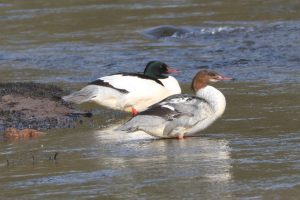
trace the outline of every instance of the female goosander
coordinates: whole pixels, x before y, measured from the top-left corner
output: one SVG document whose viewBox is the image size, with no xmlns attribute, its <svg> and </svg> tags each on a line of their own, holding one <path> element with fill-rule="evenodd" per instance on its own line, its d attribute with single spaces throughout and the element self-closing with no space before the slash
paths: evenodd
<svg viewBox="0 0 300 200">
<path fill-rule="evenodd" d="M 230 80 L 231 78 L 224 77 L 215 72 L 204 70 L 198 72 L 192 81 L 191 88 L 197 95 L 179 94 L 170 96 L 158 103 L 151 106 L 146 110 L 133 117 L 126 123 L 117 129 L 120 130 L 130 132 L 141 130 L 153 136 L 163 138 L 177 138 L 181 139 L 185 136 L 191 136 L 195 135 L 210 125 L 222 115 L 226 106 L 226 101 L 224 95 L 219 90 L 207 84 L 209 83 L 224 80 Z"/>
<path fill-rule="evenodd" d="M 98 104 L 112 109 L 130 112 L 134 115 L 146 109 L 150 106 L 171 95 L 181 93 L 181 89 L 177 80 L 173 77 L 164 75 L 178 71 L 169 67 L 165 63 L 157 61 L 152 61 L 147 64 L 143 74 L 137 73 L 119 73 L 102 77 L 90 83 L 79 91 L 77 91 L 67 96 L 62 97 L 64 101 L 80 104 L 86 102 L 94 102 Z"/>
</svg>

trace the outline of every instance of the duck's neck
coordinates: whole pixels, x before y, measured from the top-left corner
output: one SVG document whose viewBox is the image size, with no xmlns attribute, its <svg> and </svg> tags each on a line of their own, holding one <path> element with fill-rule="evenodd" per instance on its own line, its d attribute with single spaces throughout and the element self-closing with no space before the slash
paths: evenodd
<svg viewBox="0 0 300 200">
<path fill-rule="evenodd" d="M 202 98 L 206 100 L 211 106 L 214 112 L 216 117 L 219 117 L 224 113 L 226 105 L 226 100 L 224 96 L 220 91 L 215 88 L 211 86 L 208 85 L 198 90 L 196 93 L 197 96 Z"/>
</svg>

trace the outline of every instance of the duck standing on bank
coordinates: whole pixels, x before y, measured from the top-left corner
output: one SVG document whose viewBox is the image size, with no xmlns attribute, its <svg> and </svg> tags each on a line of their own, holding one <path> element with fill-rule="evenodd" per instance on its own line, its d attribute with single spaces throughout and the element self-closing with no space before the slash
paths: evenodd
<svg viewBox="0 0 300 200">
<path fill-rule="evenodd" d="M 177 72 L 177 70 L 171 68 L 162 62 L 156 61 L 152 61 L 147 64 L 143 74 L 137 73 L 119 73 L 102 77 L 90 83 L 82 89 L 62 98 L 66 101 L 79 104 L 86 102 L 93 102 L 102 106 L 117 110 L 120 110 L 130 112 L 134 115 L 146 109 L 150 106 L 171 95 L 181 93 L 181 89 L 178 82 L 174 77 L 165 75 L 166 74 Z"/>
<path fill-rule="evenodd" d="M 192 82 L 191 88 L 197 95 L 179 94 L 170 96 L 158 103 L 151 106 L 146 110 L 133 117 L 126 123 L 117 129 L 120 130 L 130 132 L 134 132 L 140 130 L 145 132 L 153 136 L 163 138 L 177 138 L 181 139 L 185 136 L 193 136 L 210 125 L 224 113 L 226 105 L 226 101 L 224 95 L 219 90 L 207 84 L 214 82 L 225 80 L 230 80 L 231 78 L 222 76 L 217 73 L 212 71 L 202 70 L 197 73 Z"/>
</svg>

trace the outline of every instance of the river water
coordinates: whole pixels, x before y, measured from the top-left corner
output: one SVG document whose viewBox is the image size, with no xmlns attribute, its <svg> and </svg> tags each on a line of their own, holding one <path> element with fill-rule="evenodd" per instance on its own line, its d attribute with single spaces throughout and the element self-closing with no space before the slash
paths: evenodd
<svg viewBox="0 0 300 200">
<path fill-rule="evenodd" d="M 107 1 L 85 0 L 59 1 L 18 0 L 8 1 L 0 1 L 0 78 L 1 82 L 16 81 L 33 81 L 57 84 L 68 89 L 78 88 L 98 77 L 121 71 L 142 71 L 146 63 L 151 60 L 160 60 L 182 71 L 175 77 L 181 82 L 185 92 L 189 93 L 188 84 L 196 72 L 201 69 L 212 69 L 227 76 L 235 77 L 235 82 L 219 83 L 215 85 L 225 94 L 228 103 L 224 116 L 208 129 L 199 137 L 182 140 L 157 140 L 141 132 L 129 134 L 112 131 L 120 124 L 128 119 L 128 115 L 87 105 L 83 109 L 92 108 L 96 116 L 91 119 L 86 119 L 74 129 L 50 130 L 47 135 L 34 140 L 16 141 L 0 141 L 0 199 L 300 199 L 300 70 L 300 4 L 297 0 L 251 1 L 191 1 L 187 0 L 165 1 Z"/>
</svg>

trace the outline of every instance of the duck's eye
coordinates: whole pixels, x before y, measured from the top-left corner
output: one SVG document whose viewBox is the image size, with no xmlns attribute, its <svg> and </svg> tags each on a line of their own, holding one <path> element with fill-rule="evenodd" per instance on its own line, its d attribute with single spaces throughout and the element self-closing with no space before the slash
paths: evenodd
<svg viewBox="0 0 300 200">
<path fill-rule="evenodd" d="M 213 72 L 209 72 L 208 75 L 212 77 L 214 77 L 218 75 L 217 73 Z"/>
<path fill-rule="evenodd" d="M 167 65 L 166 64 L 162 64 L 160 67 L 160 69 L 165 70 L 167 70 Z"/>
</svg>

